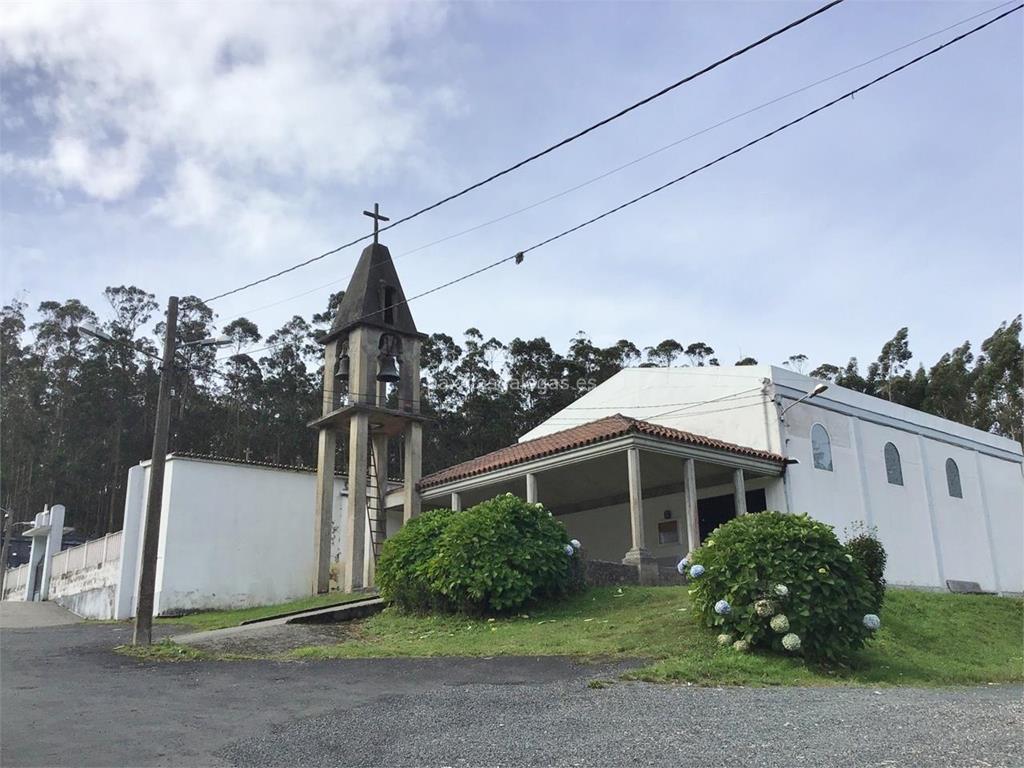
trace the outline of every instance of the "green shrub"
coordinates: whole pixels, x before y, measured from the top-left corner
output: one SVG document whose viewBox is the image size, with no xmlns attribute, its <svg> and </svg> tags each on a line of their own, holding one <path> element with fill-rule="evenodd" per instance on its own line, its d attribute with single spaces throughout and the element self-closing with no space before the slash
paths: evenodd
<svg viewBox="0 0 1024 768">
<path fill-rule="evenodd" d="M 541 505 L 528 503 L 509 493 L 481 503 L 454 516 L 440 537 L 436 553 L 427 567 L 433 591 L 441 595 L 449 606 L 456 610 L 469 613 L 499 612 L 513 610 L 532 600 L 563 596 L 573 587 L 574 563 L 579 560 L 579 555 L 567 556 L 568 537 L 563 524 L 552 517 Z"/>
<path fill-rule="evenodd" d="M 731 642 L 737 650 L 771 648 L 822 660 L 841 661 L 860 648 L 871 633 L 864 625 L 864 616 L 872 612 L 874 593 L 863 567 L 838 541 L 832 527 L 803 515 L 766 512 L 741 516 L 719 527 L 689 558 L 690 569 L 699 564 L 705 571 L 691 580 L 695 609 L 705 624 L 721 633 L 719 643 Z"/>
<path fill-rule="evenodd" d="M 376 568 L 376 580 L 382 596 L 406 610 L 419 611 L 443 608 L 439 596 L 431 590 L 427 569 L 429 563 L 434 556 L 441 536 L 455 514 L 451 509 L 439 509 L 428 511 L 410 520 L 395 534 L 385 540 Z"/>
<path fill-rule="evenodd" d="M 887 558 L 885 549 L 877 535 L 877 528 L 857 522 L 844 531 L 846 549 L 863 567 L 873 589 L 873 612 L 877 614 L 881 609 L 884 602 L 886 583 L 884 575 Z"/>
<path fill-rule="evenodd" d="M 377 567 L 377 581 L 383 596 L 405 610 L 445 610 L 477 614 L 515 610 L 529 601 L 563 596 L 582 585 L 583 571 L 580 555 L 567 555 L 568 538 L 564 526 L 538 504 L 530 504 L 507 493 L 458 513 L 442 510 L 428 512 L 412 520 L 385 542 Z"/>
</svg>

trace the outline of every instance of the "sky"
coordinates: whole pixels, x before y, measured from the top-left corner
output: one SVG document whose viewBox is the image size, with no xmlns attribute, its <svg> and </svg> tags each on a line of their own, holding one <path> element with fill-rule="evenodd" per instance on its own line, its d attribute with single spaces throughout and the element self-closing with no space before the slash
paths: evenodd
<svg viewBox="0 0 1024 768">
<path fill-rule="evenodd" d="M 823 4 L 798 2 L 120 3 L 7 3 L 0 18 L 0 301 L 81 299 L 104 318 L 111 314 L 101 292 L 108 285 L 134 284 L 156 294 L 211 297 L 370 232 L 363 210 L 377 202 L 394 219 L 450 194 L 640 99 Z M 470 326 L 503 340 L 544 336 L 560 351 L 580 329 L 601 345 L 628 338 L 642 347 L 669 338 L 710 343 L 724 365 L 748 355 L 775 364 L 798 352 L 816 363 L 872 360 L 901 326 L 909 326 L 911 349 L 926 366 L 967 338 L 977 344 L 1024 305 L 1024 105 L 1024 29 L 1020 12 L 863 93 L 592 227 L 410 305 L 420 331 L 460 336 Z M 410 296 L 509 255 L 709 161 L 991 17 L 999 2 L 847 2 L 570 145 L 382 236 Z M 322 311 L 331 292 L 344 288 L 359 253 L 358 245 L 276 280 L 212 303 L 221 326 L 244 314 L 267 335 L 290 318 Z M 544 200 L 678 140 L 975 15 L 975 20 L 701 134 L 582 188 L 467 234 L 424 246 Z"/>
</svg>

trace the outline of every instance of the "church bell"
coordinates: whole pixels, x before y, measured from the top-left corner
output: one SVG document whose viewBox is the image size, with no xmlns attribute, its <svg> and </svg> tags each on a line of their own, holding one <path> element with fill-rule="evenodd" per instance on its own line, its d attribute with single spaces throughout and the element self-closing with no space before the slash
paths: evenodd
<svg viewBox="0 0 1024 768">
<path fill-rule="evenodd" d="M 347 353 L 339 356 L 336 362 L 334 373 L 335 377 L 342 383 L 348 383 L 350 376 L 349 372 L 350 364 L 350 360 Z"/>
<path fill-rule="evenodd" d="M 379 369 L 376 379 L 379 382 L 396 384 L 400 379 L 396 358 L 393 354 L 382 354 L 378 357 Z"/>
</svg>

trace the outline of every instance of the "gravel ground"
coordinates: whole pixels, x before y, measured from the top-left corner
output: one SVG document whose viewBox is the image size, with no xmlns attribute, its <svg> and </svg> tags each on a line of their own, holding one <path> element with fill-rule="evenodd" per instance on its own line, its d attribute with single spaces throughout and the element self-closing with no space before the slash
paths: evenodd
<svg viewBox="0 0 1024 768">
<path fill-rule="evenodd" d="M 559 658 L 397 659 L 296 662 L 144 662 L 114 654 L 110 648 L 131 639 L 128 625 L 90 624 L 0 630 L 0 766 L 28 766 L 498 765 L 835 766 L 1024 766 L 1022 687 L 1006 686 L 944 690 L 830 688 L 724 689 L 620 683 L 601 689 L 588 688 L 590 680 L 615 678 L 625 665 L 586 665 Z"/>
<path fill-rule="evenodd" d="M 792 767 L 797 766 L 1024 766 L 1021 725 L 1024 719 L 1020 688 L 995 687 L 951 691 L 835 689 L 716 689 L 624 683 L 593 691 L 576 680 L 521 686 L 481 684 L 427 691 L 415 696 L 382 696 L 375 702 L 293 722 L 267 733 L 235 742 L 220 753 L 230 764 L 242 766 L 301 765 L 511 765 L 516 766 L 667 765 Z"/>
</svg>

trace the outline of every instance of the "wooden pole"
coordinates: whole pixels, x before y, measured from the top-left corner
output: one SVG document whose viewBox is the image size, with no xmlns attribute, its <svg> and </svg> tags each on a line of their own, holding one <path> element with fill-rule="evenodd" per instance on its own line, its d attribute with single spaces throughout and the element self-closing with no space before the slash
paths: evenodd
<svg viewBox="0 0 1024 768">
<path fill-rule="evenodd" d="M 2 512 L 4 520 L 3 533 L 3 542 L 0 548 L 0 599 L 2 599 L 7 568 L 7 564 L 10 542 L 13 526 L 13 511 Z"/>
<path fill-rule="evenodd" d="M 136 617 L 133 642 L 137 645 L 149 645 L 152 641 L 152 627 L 157 555 L 160 529 L 163 485 L 170 419 L 172 377 L 175 363 L 178 297 L 172 295 L 168 301 L 165 336 L 157 405 L 157 412 L 152 451 L 140 577 L 138 582 Z"/>
</svg>

